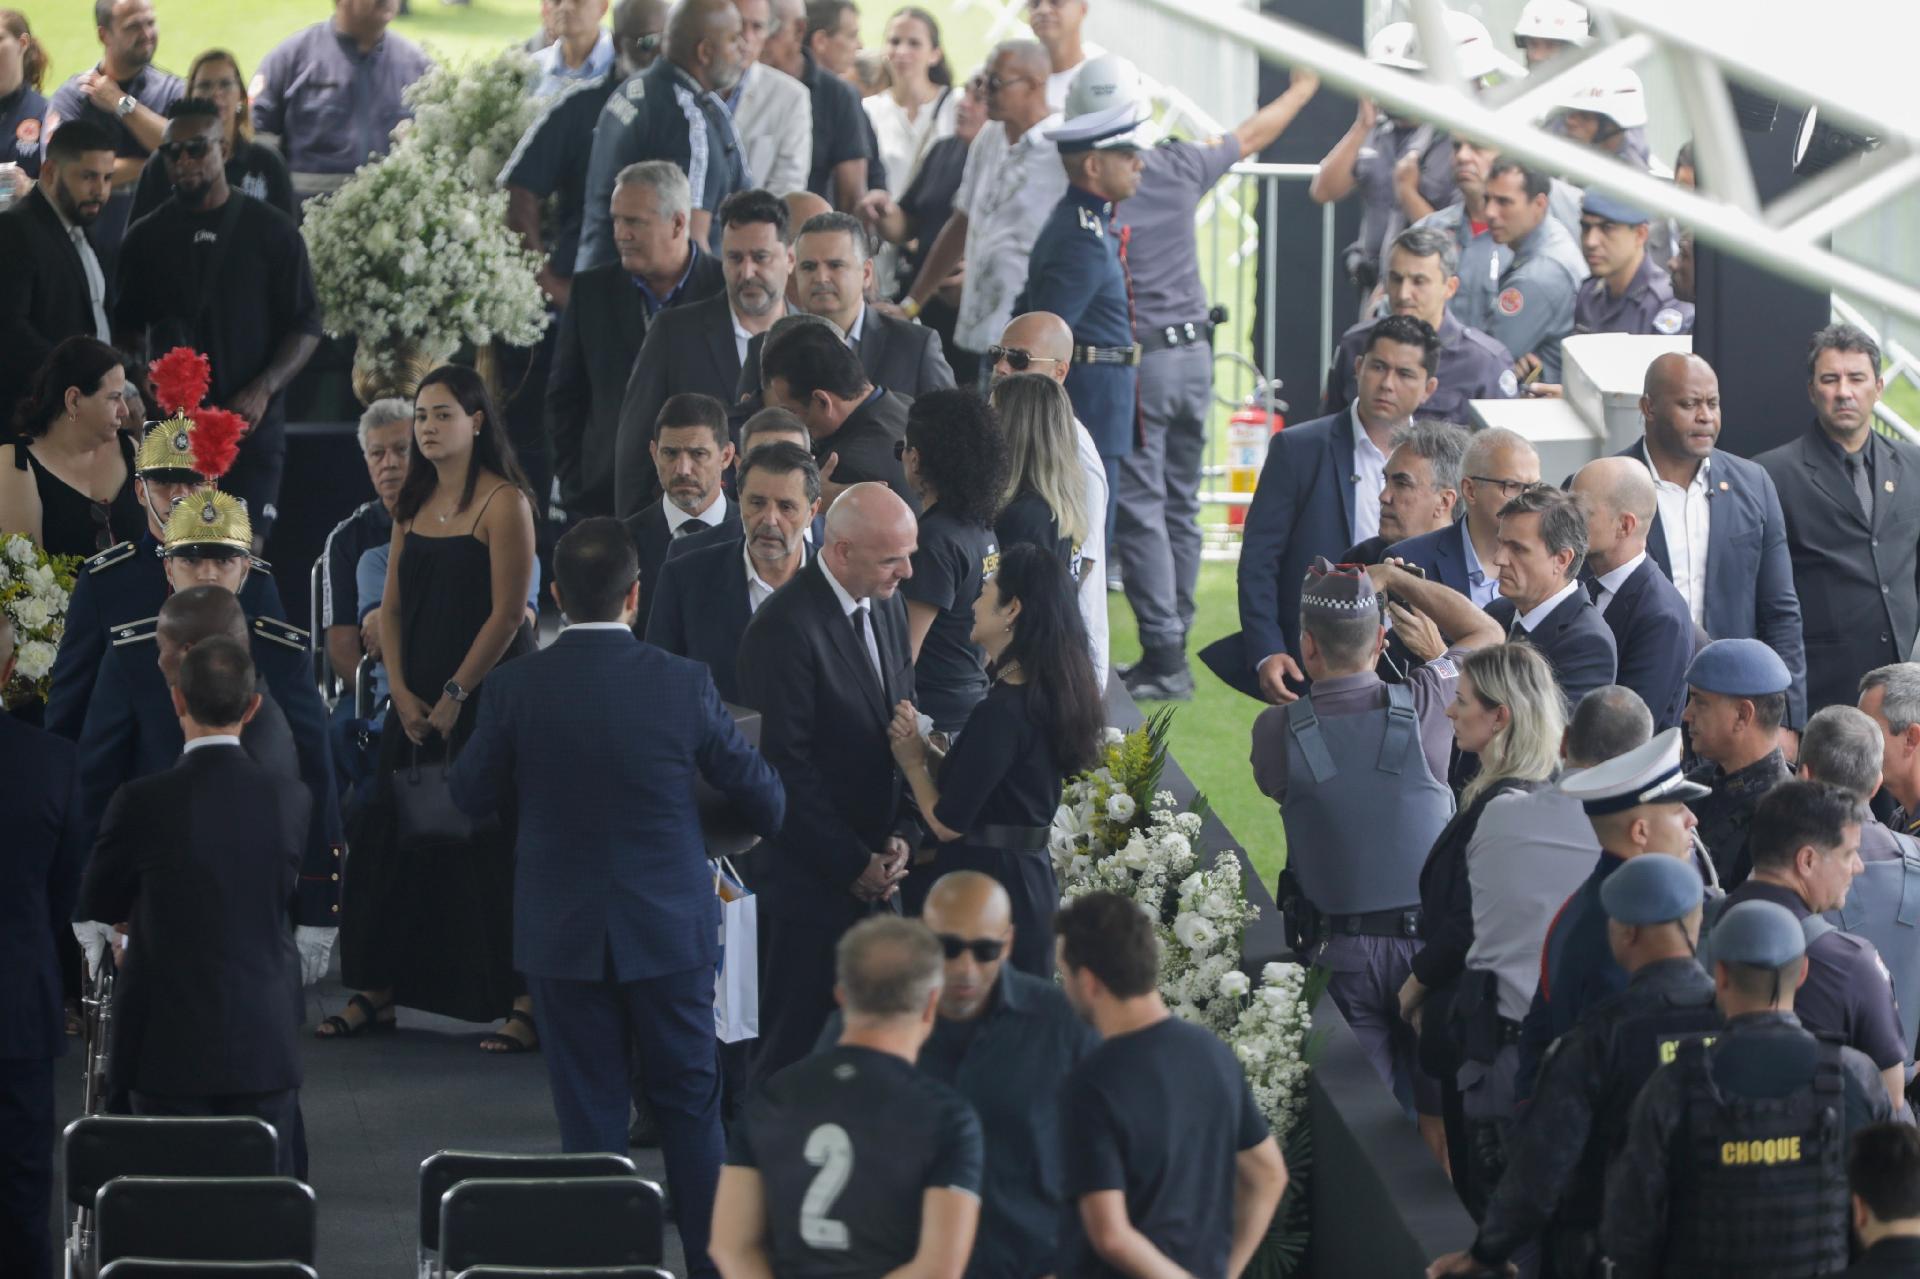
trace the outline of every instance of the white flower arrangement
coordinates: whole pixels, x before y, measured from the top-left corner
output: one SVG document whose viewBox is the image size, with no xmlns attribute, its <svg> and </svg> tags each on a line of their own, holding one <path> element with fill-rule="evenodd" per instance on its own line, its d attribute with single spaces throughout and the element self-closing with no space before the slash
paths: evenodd
<svg viewBox="0 0 1920 1279">
<path fill-rule="evenodd" d="M 437 59 L 432 69 L 405 90 L 405 99 L 414 116 L 400 134 L 402 145 L 425 153 L 439 166 L 458 174 L 478 189 L 491 190 L 511 154 L 542 107 L 531 95 L 539 76 L 533 57 L 514 47 L 489 60 L 454 66 Z"/>
<path fill-rule="evenodd" d="M 1238 1013 L 1225 1036 L 1245 1070 L 1256 1101 L 1275 1134 L 1289 1134 L 1305 1107 L 1309 1065 L 1308 1038 L 1313 1025 L 1305 994 L 1307 971 L 1298 964 L 1276 962 L 1264 965 L 1259 989 L 1229 997 L 1239 1001 Z M 1250 985 L 1243 974 L 1236 972 L 1237 986 Z"/>
<path fill-rule="evenodd" d="M 12 621 L 15 633 L 15 669 L 10 683 L 0 691 L 11 703 L 47 696 L 50 674 L 64 629 L 78 557 L 49 557 L 35 542 L 21 534 L 10 534 L 0 539 L 0 607 Z"/>
</svg>

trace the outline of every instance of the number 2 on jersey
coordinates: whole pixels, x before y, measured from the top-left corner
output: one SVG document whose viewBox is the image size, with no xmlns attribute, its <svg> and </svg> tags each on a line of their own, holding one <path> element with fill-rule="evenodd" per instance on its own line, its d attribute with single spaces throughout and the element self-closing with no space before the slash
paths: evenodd
<svg viewBox="0 0 1920 1279">
<path fill-rule="evenodd" d="M 800 1231 L 803 1242 L 816 1249 L 846 1251 L 850 1244 L 849 1230 L 844 1223 L 827 1215 L 844 1189 L 852 1172 L 854 1153 L 849 1135 L 840 1125 L 829 1123 L 815 1128 L 809 1135 L 803 1154 L 809 1164 L 820 1169 L 809 1185 L 801 1204 Z"/>
</svg>

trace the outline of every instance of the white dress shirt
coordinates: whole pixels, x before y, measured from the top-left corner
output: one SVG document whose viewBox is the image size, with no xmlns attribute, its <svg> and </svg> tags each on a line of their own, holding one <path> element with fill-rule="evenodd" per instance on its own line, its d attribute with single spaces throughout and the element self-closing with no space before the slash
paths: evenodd
<svg viewBox="0 0 1920 1279">
<path fill-rule="evenodd" d="M 1470 528 L 1462 528 L 1469 589 L 1468 595 L 1476 606 L 1484 609 L 1500 596 L 1498 574 L 1490 572 L 1483 566 L 1473 542 Z"/>
<path fill-rule="evenodd" d="M 186 740 L 182 752 L 183 756 L 198 749 L 219 746 L 229 746 L 240 747 L 242 743 L 240 736 L 228 734 L 216 734 Z"/>
<path fill-rule="evenodd" d="M 749 611 L 754 614 L 778 588 L 767 583 L 759 573 L 755 562 L 748 549 L 749 542 L 743 540 L 742 554 L 746 569 Z M 800 561 L 799 568 L 804 569 L 807 557 L 806 552 L 807 544 L 803 541 L 800 551 Z"/>
<path fill-rule="evenodd" d="M 916 174 L 927 151 L 939 140 L 955 133 L 955 117 L 962 90 L 950 87 L 940 89 L 935 98 L 921 107 L 917 117 L 913 117 L 886 91 L 863 98 L 862 105 L 873 127 L 880 157 L 886 172 L 888 196 L 896 201 L 904 194 Z"/>
<path fill-rule="evenodd" d="M 964 257 L 967 267 L 955 329 L 955 344 L 979 354 L 997 341 L 1012 316 L 1013 301 L 1026 284 L 1031 249 L 1045 221 L 1065 193 L 1067 184 L 1056 146 L 1044 135 L 1062 122 L 1056 112 L 1009 145 L 1003 123 L 987 122 L 971 144 L 953 207 L 967 216 Z"/>
<path fill-rule="evenodd" d="M 703 512 L 692 514 L 684 511 L 669 499 L 663 498 L 661 503 L 671 537 L 680 537 L 682 527 L 690 523 L 696 523 L 710 528 L 716 527 L 725 519 L 728 509 L 727 501 L 723 493 L 715 498 Z M 689 537 L 700 530 L 696 528 L 688 531 Z"/>
<path fill-rule="evenodd" d="M 735 129 L 750 173 L 755 174 L 761 187 L 778 197 L 806 189 L 811 167 L 813 127 L 811 92 L 799 80 L 762 62 L 747 66 L 735 94 L 730 99 Z"/>
<path fill-rule="evenodd" d="M 1596 606 L 1603 615 L 1619 589 L 1647 557 L 1643 551 L 1624 564 L 1597 578 L 1600 589 L 1594 600 Z"/>
<path fill-rule="evenodd" d="M 1375 445 L 1358 415 L 1357 406 L 1350 409 L 1352 429 L 1355 441 L 1354 454 L 1355 473 L 1353 502 L 1352 541 L 1355 545 L 1376 536 L 1380 533 L 1380 496 L 1384 488 L 1388 456 Z"/>
<path fill-rule="evenodd" d="M 865 610 L 867 615 L 864 630 L 867 653 L 875 675 L 881 686 L 885 686 L 880 657 L 877 648 L 877 637 L 872 613 L 870 597 L 855 599 L 837 579 L 826 563 L 822 562 L 823 575 L 829 583 L 850 626 L 854 624 L 852 619 L 856 610 Z"/>
<path fill-rule="evenodd" d="M 1655 482 L 1660 524 L 1665 539 L 1673 583 L 1686 601 L 1695 624 L 1704 625 L 1705 586 L 1710 528 L 1709 477 L 1711 458 L 1702 459 L 1691 483 L 1683 487 L 1660 478 L 1642 440 L 1642 456 Z"/>
<path fill-rule="evenodd" d="M 614 621 L 568 622 L 561 631 L 562 635 L 573 632 L 606 631 L 621 631 L 632 635 L 632 627 L 629 623 L 613 620 Z"/>
<path fill-rule="evenodd" d="M 1076 417 L 1076 452 L 1085 482 L 1085 496 L 1090 532 L 1080 551 L 1083 561 L 1091 561 L 1091 567 L 1083 566 L 1077 588 L 1077 597 L 1087 630 L 1097 688 L 1104 693 L 1110 667 L 1110 653 L 1107 582 L 1106 512 L 1109 498 L 1104 465 L 1089 431 Z"/>
<path fill-rule="evenodd" d="M 1577 579 L 1569 582 L 1556 593 L 1530 611 L 1516 616 L 1516 624 L 1529 635 L 1565 600 L 1577 590 L 1584 590 L 1583 586 Z"/>
</svg>

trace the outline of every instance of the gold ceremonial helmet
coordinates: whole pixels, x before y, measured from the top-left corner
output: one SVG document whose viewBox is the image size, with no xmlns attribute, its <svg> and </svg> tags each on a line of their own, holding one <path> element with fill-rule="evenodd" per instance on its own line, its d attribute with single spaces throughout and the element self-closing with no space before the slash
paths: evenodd
<svg viewBox="0 0 1920 1279">
<path fill-rule="evenodd" d="M 205 478 L 198 469 L 191 447 L 192 420 L 183 413 L 165 420 L 149 424 L 135 458 L 135 473 L 143 477 L 170 483 L 201 483 Z"/>
<path fill-rule="evenodd" d="M 165 557 L 231 557 L 251 554 L 253 538 L 245 501 L 227 493 L 209 489 L 188 497 L 175 505 L 166 522 L 161 554 Z"/>
</svg>

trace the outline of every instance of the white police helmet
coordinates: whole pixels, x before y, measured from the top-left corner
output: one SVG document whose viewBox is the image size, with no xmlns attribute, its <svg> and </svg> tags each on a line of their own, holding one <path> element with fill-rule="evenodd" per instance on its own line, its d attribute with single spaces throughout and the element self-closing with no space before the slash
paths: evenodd
<svg viewBox="0 0 1920 1279">
<path fill-rule="evenodd" d="M 1110 53 L 1086 60 L 1075 72 L 1067 92 L 1062 123 L 1045 134 L 1063 150 L 1108 149 L 1126 147 L 1143 149 L 1152 145 L 1159 135 L 1151 119 L 1151 106 L 1136 68 L 1129 60 Z"/>
<path fill-rule="evenodd" d="M 1643 127 L 1648 121 L 1646 93 L 1640 77 L 1630 68 L 1620 67 L 1607 70 L 1576 86 L 1556 104 L 1556 112 L 1579 111 L 1608 118 L 1621 130 Z"/>
<path fill-rule="evenodd" d="M 1585 5 L 1574 0 L 1527 0 L 1512 31 L 1516 47 L 1524 47 L 1523 42 L 1528 39 L 1552 40 L 1583 47 L 1590 42 L 1591 34 L 1590 18 Z"/>
</svg>

